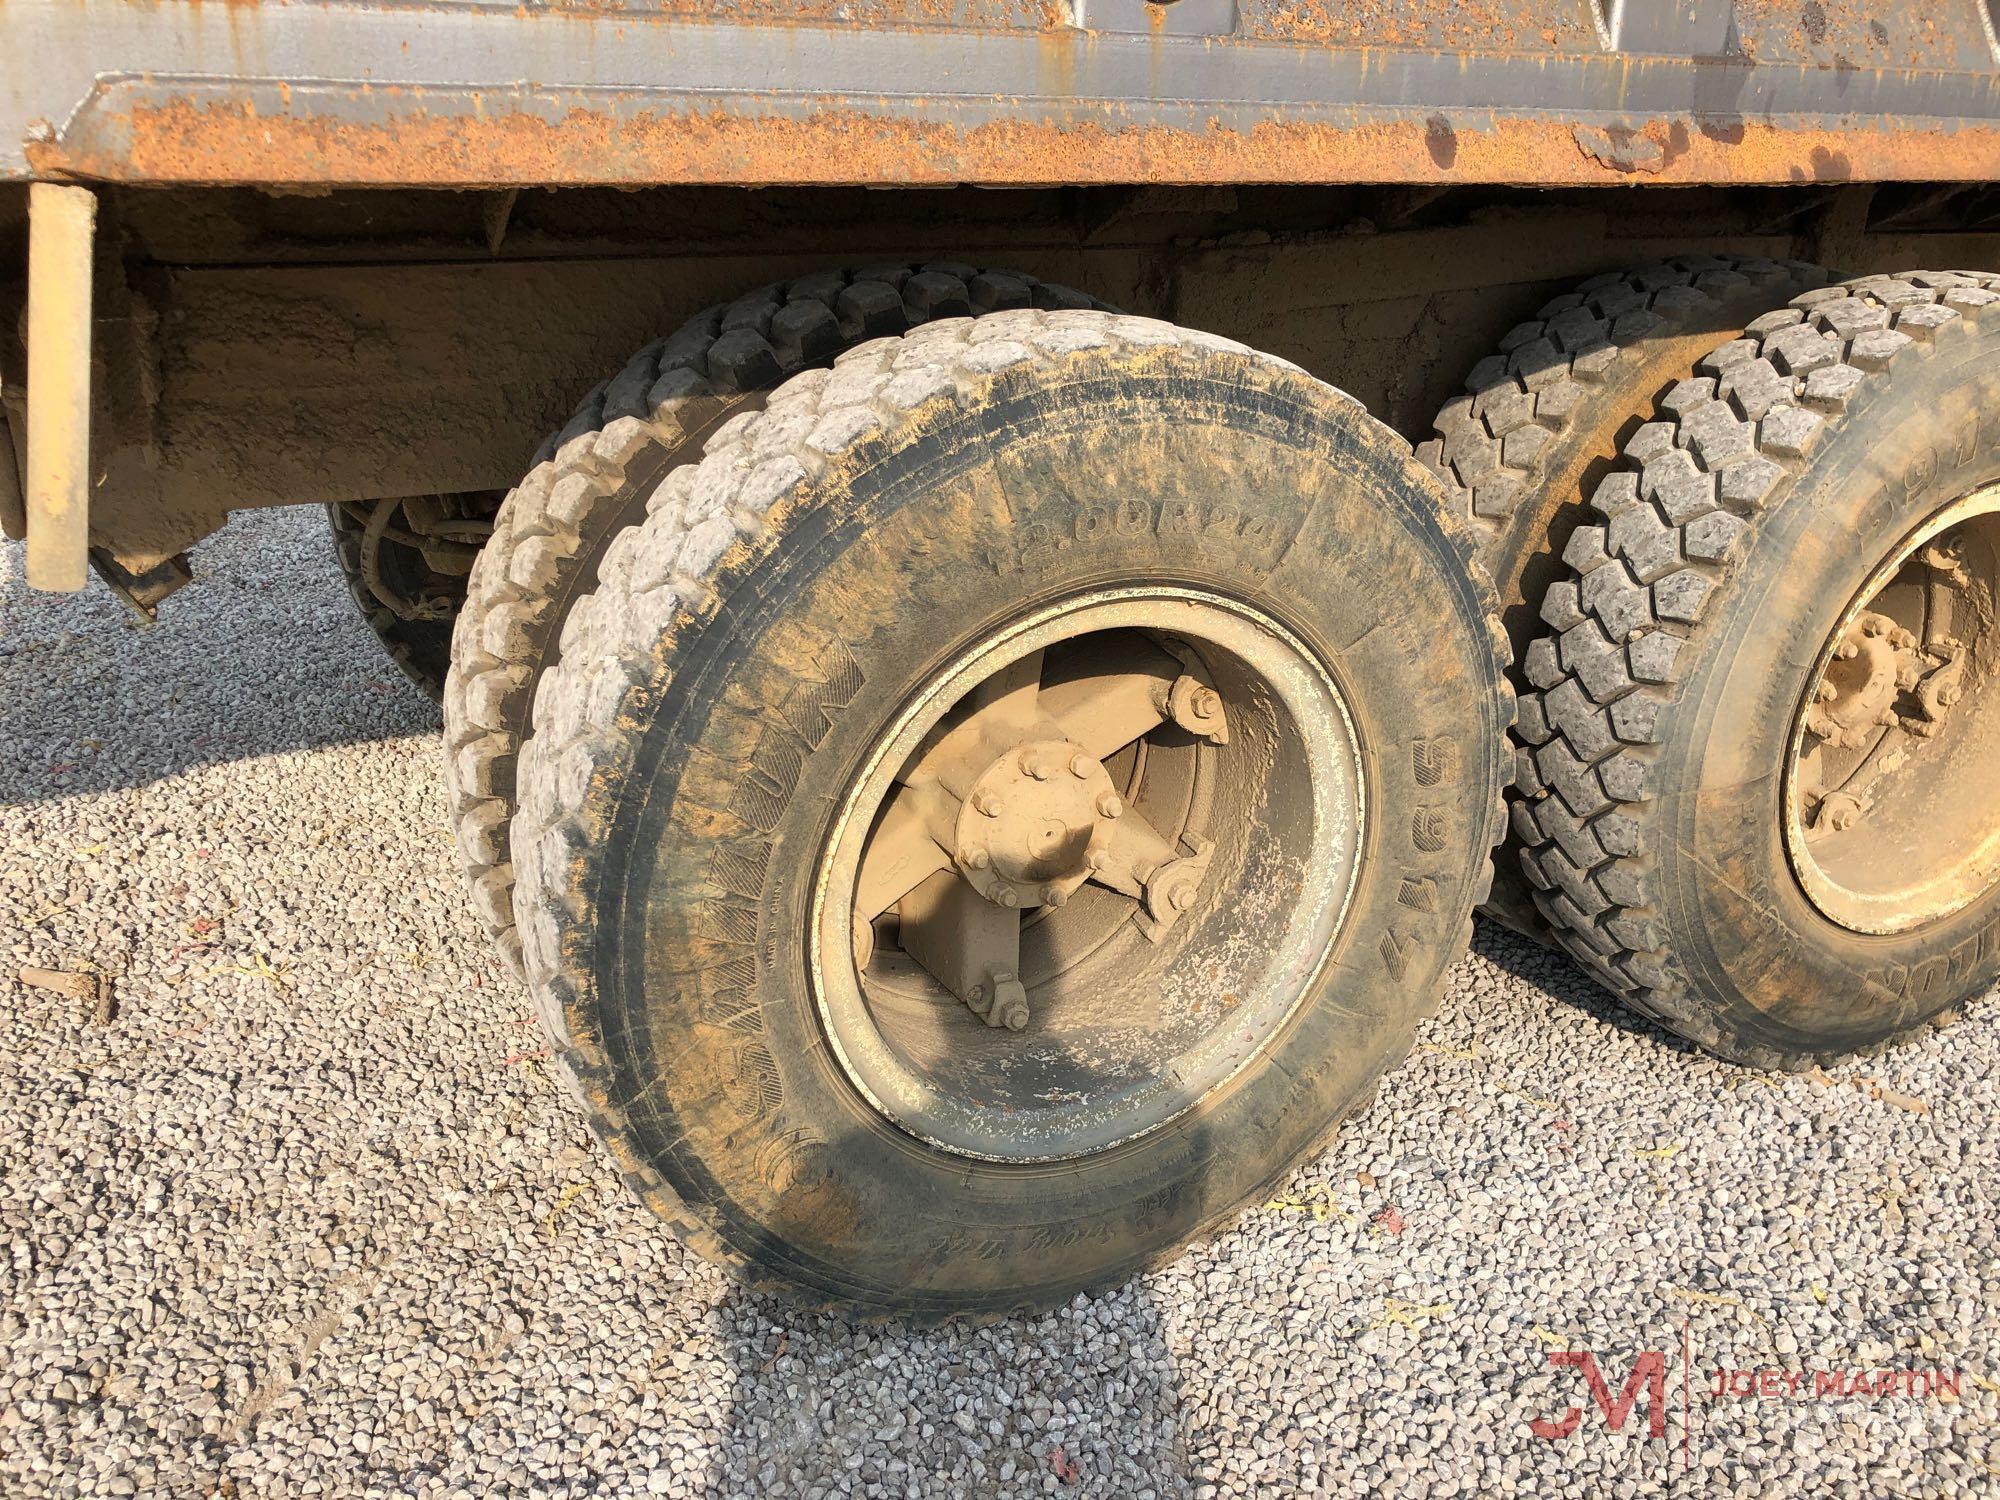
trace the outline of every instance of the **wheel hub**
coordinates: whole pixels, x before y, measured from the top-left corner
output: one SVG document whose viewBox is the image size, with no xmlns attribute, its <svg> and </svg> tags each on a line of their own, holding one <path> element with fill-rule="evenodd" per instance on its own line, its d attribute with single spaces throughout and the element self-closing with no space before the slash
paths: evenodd
<svg viewBox="0 0 2000 1500">
<path fill-rule="evenodd" d="M 2000 796 L 1991 769 L 1992 747 L 2000 730 L 2000 703 L 1991 682 L 2000 672 L 2000 632 L 1996 632 L 1996 590 L 2000 590 L 2000 486 L 1991 486 L 1939 511 L 1878 567 L 1836 624 L 1798 712 L 1787 776 L 1785 835 L 1788 855 L 1805 893 L 1826 916 L 1858 932 L 1901 932 L 1961 909 L 2000 874 Z"/>
<path fill-rule="evenodd" d="M 985 899 L 1003 907 L 1061 906 L 1091 876 L 1093 857 L 1101 862 L 1112 825 L 1125 809 L 1103 765 L 1080 744 L 1070 739 L 1035 739 L 1012 746 L 995 756 L 975 781 L 956 821 L 954 859 L 970 885 Z"/>
<path fill-rule="evenodd" d="M 1054 605 L 972 644 L 911 694 L 837 809 L 816 877 L 812 978 L 832 1056 L 881 1114 L 923 1139 L 978 1158 L 1031 1161 L 1068 1158 L 1131 1139 L 1176 1117 L 1233 1075 L 1282 1026 L 1329 952 L 1354 888 L 1363 840 L 1359 739 L 1328 669 L 1277 623 L 1235 602 L 1192 590 L 1112 588 Z"/>
<path fill-rule="evenodd" d="M 1843 635 L 1819 685 L 1807 722 L 1808 731 L 1821 739 L 1849 750 L 1865 747 L 1875 731 L 1895 726 L 1899 720 L 1893 706 L 1899 692 L 1918 683 L 1925 666 L 1914 635 L 1886 616 L 1870 611 L 1862 613 Z"/>
</svg>

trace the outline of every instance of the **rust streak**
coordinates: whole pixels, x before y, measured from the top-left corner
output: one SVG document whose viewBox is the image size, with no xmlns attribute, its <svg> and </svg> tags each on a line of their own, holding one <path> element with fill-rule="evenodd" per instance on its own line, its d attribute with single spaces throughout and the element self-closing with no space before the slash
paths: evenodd
<svg viewBox="0 0 2000 1500">
<path fill-rule="evenodd" d="M 1784 127 L 1762 122 L 1633 121 L 1607 132 L 1578 133 L 1562 115 L 1449 122 L 1442 117 L 1346 123 L 1268 121 L 1240 131 L 1212 120 L 1201 130 L 1121 123 L 1114 108 L 1064 123 L 1017 120 L 967 126 L 830 106 L 786 116 L 753 116 L 720 108 L 679 113 L 592 105 L 549 114 L 512 110 L 469 117 L 426 109 L 417 90 L 386 118 L 353 122 L 327 116 L 257 114 L 249 104 L 147 103 L 64 139 L 29 146 L 30 163 L 37 175 L 128 182 L 495 186 L 581 184 L 945 184 L 1476 182 L 1555 186 L 1631 182 L 1773 183 L 1850 180 L 1976 180 L 2000 178 L 2000 126 L 1924 127 L 1879 118 L 1845 127 Z"/>
</svg>

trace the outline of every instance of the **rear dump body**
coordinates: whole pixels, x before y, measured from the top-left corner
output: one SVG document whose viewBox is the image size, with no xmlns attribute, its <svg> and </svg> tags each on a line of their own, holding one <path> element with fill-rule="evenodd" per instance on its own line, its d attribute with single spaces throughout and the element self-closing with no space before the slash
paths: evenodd
<svg viewBox="0 0 2000 1500">
<path fill-rule="evenodd" d="M 858 4 L 669 0 L 639 5 L 131 4 L 12 0 L 0 56 L 0 392 L 16 469 L 26 473 L 28 182 L 75 184 L 94 193 L 90 454 L 61 469 L 88 491 L 89 537 L 141 603 L 181 575 L 158 571 L 238 507 L 494 490 L 515 482 L 538 443 L 630 349 L 718 297 L 830 264 L 929 256 L 1009 265 L 1085 288 L 1122 307 L 1226 332 L 1324 373 L 1413 439 L 1481 346 L 1560 280 L 1688 248 L 1803 257 L 1862 271 L 1906 264 L 1986 265 L 2000 159 L 2000 52 L 1991 0 L 1914 7 L 1621 0 L 1360 4 L 1345 0 L 883 0 Z M 49 532 L 71 538 L 45 576 L 79 582 L 76 516 Z M 23 533 L 23 492 L 0 479 L 0 526 Z M 49 388 L 80 392 L 82 376 L 45 348 Z M 1932 235 L 1919 256 L 1883 235 Z M 1476 296 L 1487 315 L 1470 321 L 1451 303 Z"/>
<path fill-rule="evenodd" d="M 853 4 L 664 0 L 642 5 L 290 4 L 129 6 L 18 0 L 6 12 L 11 44 L 0 82 L 0 175 L 160 184 L 519 186 L 630 184 L 1492 183 L 1550 185 L 1991 179 L 2000 143 L 2000 87 L 1990 0 L 1888 7 L 1803 0 L 1524 0 L 1516 5 L 1285 0 L 876 0 Z"/>
</svg>

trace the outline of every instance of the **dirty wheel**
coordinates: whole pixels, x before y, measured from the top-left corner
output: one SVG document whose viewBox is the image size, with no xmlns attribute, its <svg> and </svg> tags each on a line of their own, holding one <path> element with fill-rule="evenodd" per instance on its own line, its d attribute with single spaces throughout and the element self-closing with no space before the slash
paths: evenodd
<svg viewBox="0 0 2000 1500">
<path fill-rule="evenodd" d="M 335 504 L 327 507 L 339 562 L 358 609 L 401 670 L 435 701 L 444 697 L 454 622 L 465 601 L 468 575 L 480 550 L 490 536 L 502 495 L 488 491 Z"/>
<path fill-rule="evenodd" d="M 843 349 L 931 322 L 1013 308 L 1084 308 L 1102 305 L 1079 292 L 1017 272 L 942 262 L 829 270 L 765 287 L 691 317 L 678 331 L 639 350 L 620 374 L 589 395 L 569 423 L 546 444 L 534 467 L 505 501 L 493 544 L 475 567 L 462 623 L 452 640 L 452 675 L 445 702 L 447 770 L 455 828 L 474 906 L 510 966 L 520 967 L 512 910 L 513 867 L 507 828 L 515 810 L 516 762 L 538 678 L 557 649 L 573 601 L 594 586 L 599 559 L 612 538 L 643 516 L 647 498 L 674 466 L 698 461 L 705 445 L 734 415 L 756 409 L 775 386 L 801 370 L 826 365 Z"/>
<path fill-rule="evenodd" d="M 1565 944 L 1636 1008 L 1725 1056 L 1764 1065 L 1802 1064 L 1884 1041 L 1984 987 L 2000 972 L 2000 680 L 2000 276 L 1913 273 L 1816 290 L 1755 321 L 1670 391 L 1593 498 L 1603 523 L 1578 529 L 1569 550 L 1577 575 L 1552 587 L 1525 667 L 1540 691 L 1523 698 L 1520 735 L 1533 746 L 1515 816 L 1537 901 Z"/>
<path fill-rule="evenodd" d="M 1399 1059 L 1468 932 L 1498 820 L 1508 706 L 1488 593 L 1429 477 L 1356 403 L 1279 361 L 1167 325 L 1091 312 L 1022 312 L 945 324 L 870 345 L 787 383 L 654 492 L 645 521 L 615 539 L 542 684 L 522 764 L 517 906 L 530 980 L 567 1076 L 635 1189 L 713 1259 L 851 1311 L 929 1319 L 1044 1306 L 1126 1277 L 1270 1185 Z"/>
<path fill-rule="evenodd" d="M 1689 254 L 1637 269 L 1594 276 L 1544 305 L 1532 320 L 1516 325 L 1469 374 L 1463 392 L 1445 403 L 1435 421 L 1436 436 L 1418 446 L 1417 455 L 1445 481 L 1478 540 L 1480 556 L 1494 582 L 1512 649 L 1515 688 L 1526 688 L 1518 663 L 1541 628 L 1538 611 L 1547 587 L 1566 572 L 1561 557 L 1573 530 L 1587 519 L 1588 494 L 1614 462 L 1623 439 L 1651 412 L 1654 401 L 1722 339 L 1733 336 L 1751 319 L 1828 280 L 1823 267 L 1745 256 Z M 1495 889 L 1485 909 L 1520 930 L 1539 933 L 1542 927 L 1513 851 L 1503 851 L 1497 862 Z"/>
</svg>

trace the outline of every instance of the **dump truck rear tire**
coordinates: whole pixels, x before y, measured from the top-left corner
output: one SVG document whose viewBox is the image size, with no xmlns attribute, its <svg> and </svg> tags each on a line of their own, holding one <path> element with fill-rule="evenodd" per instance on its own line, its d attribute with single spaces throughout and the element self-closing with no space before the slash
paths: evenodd
<svg viewBox="0 0 2000 1500">
<path fill-rule="evenodd" d="M 828 270 L 758 289 L 693 317 L 675 333 L 641 348 L 621 373 L 588 395 L 568 424 L 545 444 L 534 466 L 503 504 L 494 534 L 474 567 L 467 601 L 452 640 L 452 667 L 444 703 L 447 780 L 456 835 L 474 907 L 508 965 L 519 973 L 519 941 L 513 927 L 508 826 L 515 809 L 515 765 L 536 682 L 558 648 L 564 621 L 575 599 L 593 585 L 599 558 L 612 538 L 643 515 L 646 498 L 675 465 L 697 461 L 708 438 L 736 413 L 755 408 L 776 385 L 802 370 L 829 363 L 842 349 L 943 318 L 983 315 L 996 309 L 1102 307 L 1083 293 L 1018 272 L 939 262 Z"/>
<path fill-rule="evenodd" d="M 466 577 L 435 574 L 417 549 L 396 540 L 377 541 L 376 582 L 372 584 L 364 559 L 368 531 L 359 506 L 332 504 L 326 506 L 338 564 L 357 609 L 397 667 L 433 701 L 442 702 L 449 665 L 453 625 L 465 597 Z M 425 617 L 413 618 L 376 594 L 377 582 L 399 602 L 424 601 Z"/>
<path fill-rule="evenodd" d="M 555 1060 L 632 1188 L 704 1253 L 756 1285 L 788 1285 L 848 1314 L 927 1321 L 1049 1307 L 1149 1266 L 1276 1183 L 1401 1056 L 1466 942 L 1500 824 L 1510 706 L 1490 592 L 1432 477 L 1356 402 L 1282 361 L 1159 322 L 1090 312 L 1017 312 L 941 322 L 794 378 L 652 490 L 645 519 L 613 541 L 537 692 L 513 834 L 526 969 Z M 908 867 L 864 905 L 874 852 L 934 761 L 1002 745 L 946 821 L 944 865 Z M 1022 1009 L 1003 1018 L 980 983 L 949 994 L 917 940 L 956 901 L 952 943 L 998 910 L 1022 957 L 1001 975 Z M 1154 866 L 1143 904 L 1111 885 L 1134 819 L 1175 838 L 1176 861 Z M 1005 833 L 1017 812 L 1046 895 L 1016 923 Z M 1043 738 L 1017 751 L 986 735 L 1006 723 Z"/>
<path fill-rule="evenodd" d="M 1994 595 L 2000 572 L 2000 276 L 1919 273 L 1869 277 L 1803 294 L 1713 352 L 1669 391 L 1593 494 L 1597 523 L 1576 529 L 1565 552 L 1572 574 L 1548 590 L 1544 634 L 1529 648 L 1518 735 L 1528 746 L 1513 816 L 1537 903 L 1559 940 L 1631 1007 L 1723 1057 L 1760 1066 L 1803 1066 L 1887 1041 L 1988 985 L 2000 971 L 2000 650 Z"/>
<path fill-rule="evenodd" d="M 1596 275 L 1545 304 L 1533 319 L 1514 326 L 1437 415 L 1434 437 L 1418 445 L 1418 457 L 1443 479 L 1479 541 L 1481 559 L 1494 582 L 1513 653 L 1514 685 L 1523 690 L 1519 659 L 1540 631 L 1539 608 L 1548 585 L 1563 574 L 1561 554 L 1574 528 L 1586 519 L 1588 494 L 1660 394 L 1719 342 L 1762 313 L 1829 279 L 1820 266 L 1745 256 L 1688 254 L 1629 271 Z M 1495 889 L 1484 909 L 1519 930 L 1539 935 L 1543 929 L 1515 853 L 1504 849 L 1497 861 Z"/>
</svg>

